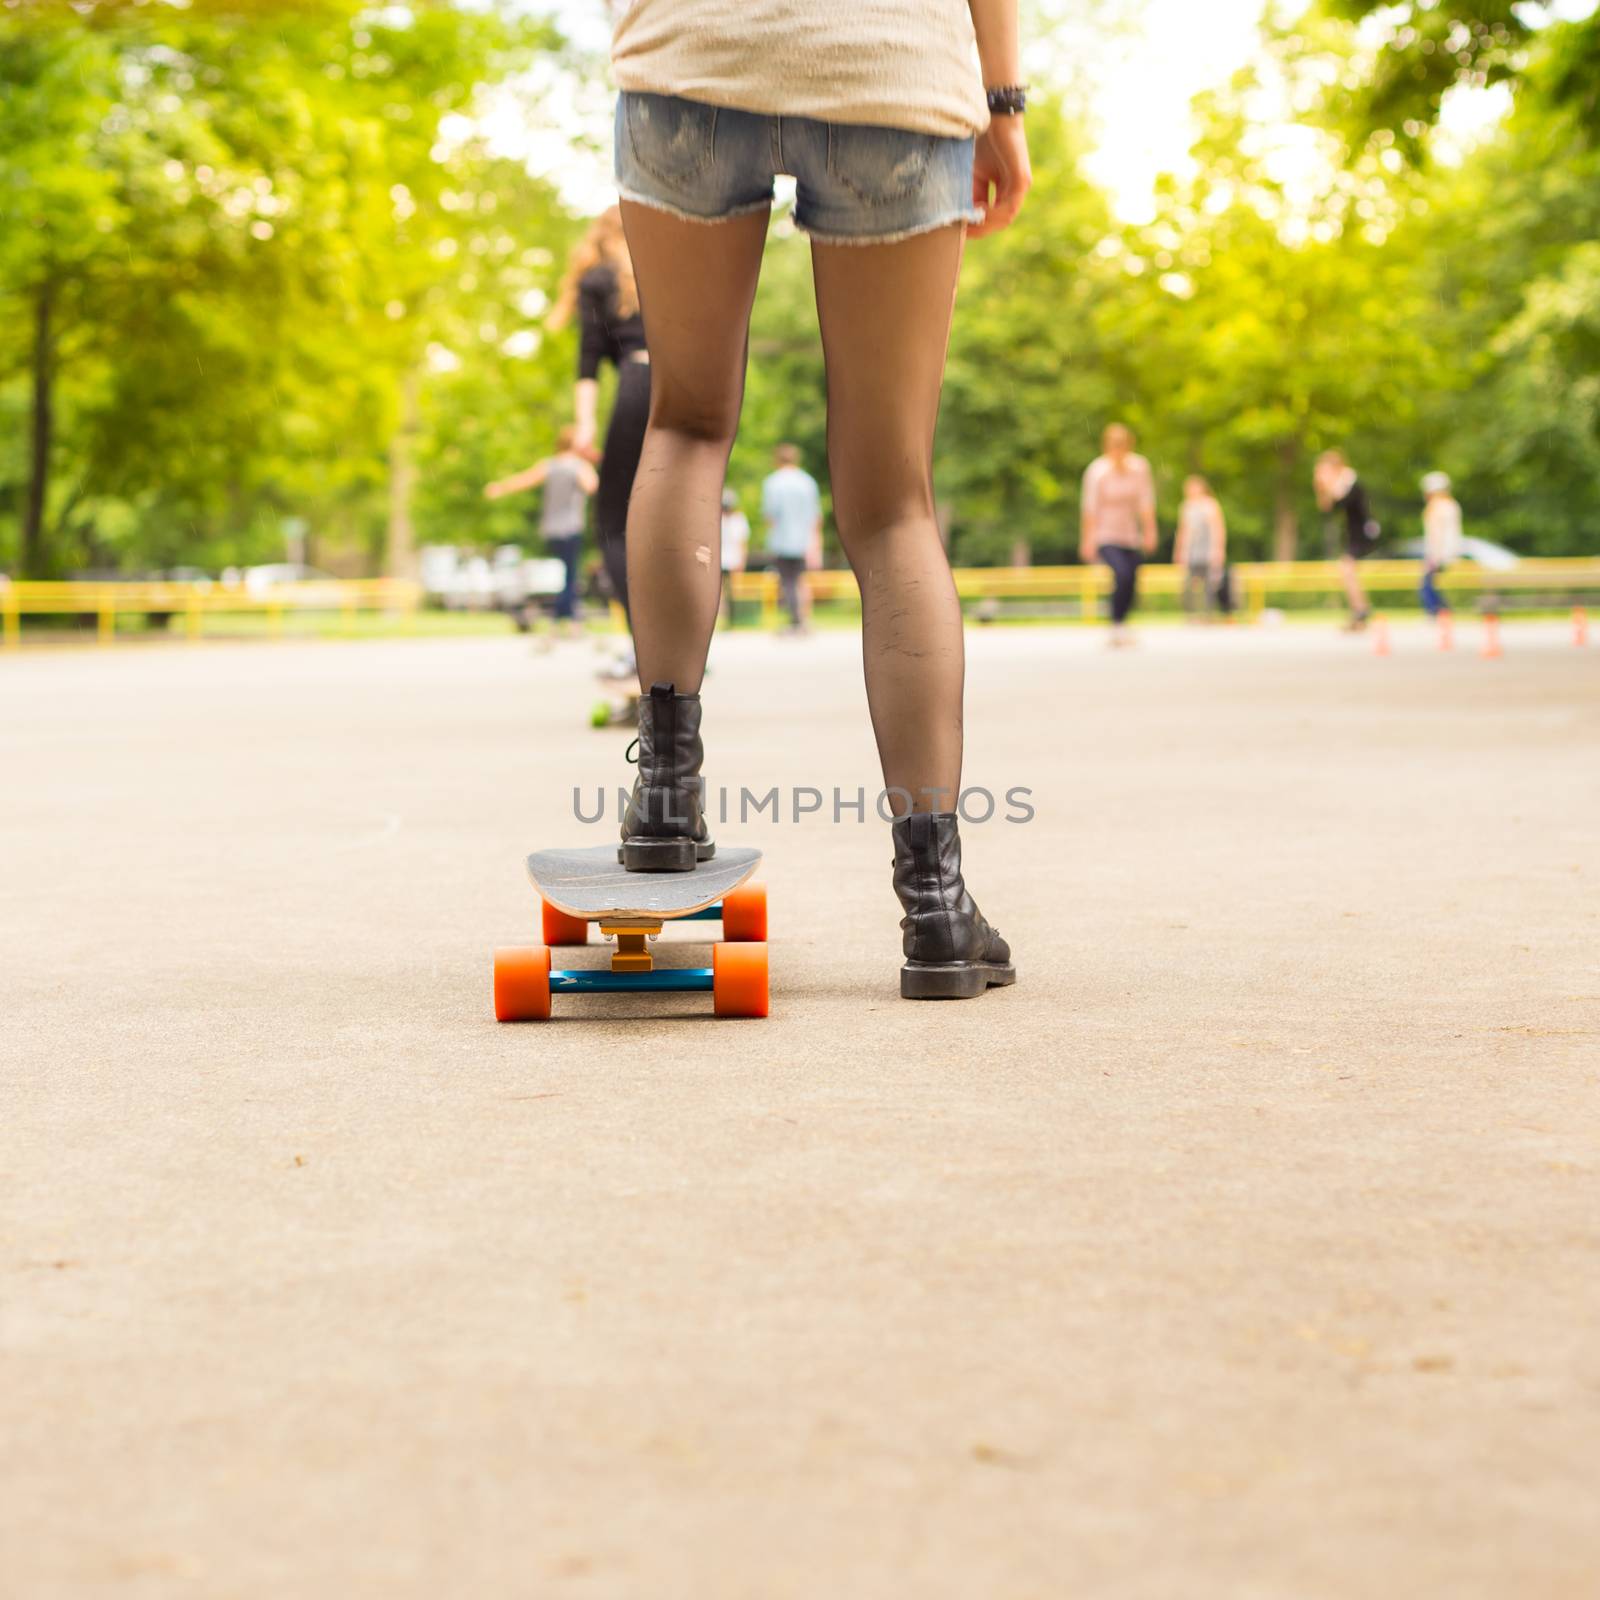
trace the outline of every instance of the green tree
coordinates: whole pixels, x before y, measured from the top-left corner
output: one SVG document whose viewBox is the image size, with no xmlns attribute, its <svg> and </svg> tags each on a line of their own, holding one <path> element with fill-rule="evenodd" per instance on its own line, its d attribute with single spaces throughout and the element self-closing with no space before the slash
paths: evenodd
<svg viewBox="0 0 1600 1600">
<path fill-rule="evenodd" d="M 1129 232 L 1127 247 L 1144 266 L 1145 298 L 1130 314 L 1140 360 L 1141 411 L 1156 459 L 1166 462 L 1169 493 L 1183 470 L 1209 474 L 1229 509 L 1237 551 L 1293 560 L 1300 552 L 1302 522 L 1310 506 L 1311 456 L 1327 447 L 1351 448 L 1368 431 L 1404 432 L 1414 413 L 1419 376 L 1427 364 L 1422 283 L 1398 233 L 1415 180 L 1370 169 L 1342 170 L 1330 149 L 1320 183 L 1284 170 L 1246 112 L 1258 88 L 1253 73 L 1244 73 L 1226 90 L 1204 100 L 1194 176 L 1166 184 L 1154 223 Z"/>
<path fill-rule="evenodd" d="M 445 118 L 470 108 L 481 85 L 509 75 L 549 33 L 490 11 L 434 3 L 374 12 L 347 0 L 287 7 L 269 29 L 247 9 L 205 2 L 183 11 L 109 4 L 0 14 L 0 73 L 9 111 L 0 132 L 0 195 L 15 226 L 0 241 L 0 293 L 26 308 L 30 338 L 0 336 L 0 371 L 27 372 L 31 441 L 20 479 L 19 567 L 32 572 L 80 561 L 273 550 L 281 517 L 290 509 L 367 546 L 408 527 L 424 363 L 469 274 L 450 248 L 456 221 L 443 202 L 450 183 L 507 180 L 510 169 L 447 149 Z M 506 252 L 471 275 L 485 297 L 503 285 Z M 496 197 L 473 190 L 472 216 L 492 212 Z M 533 185 L 518 171 L 519 202 Z"/>
<path fill-rule="evenodd" d="M 1442 467 L 1452 473 L 1476 531 L 1534 554 L 1592 553 L 1595 541 L 1594 517 L 1600 498 L 1600 446 L 1594 415 L 1594 239 L 1600 236 L 1600 155 L 1574 130 L 1568 118 L 1534 99 L 1520 106 L 1499 135 L 1457 170 L 1437 173 L 1426 184 L 1426 208 L 1408 222 L 1401 245 L 1417 259 L 1425 291 L 1430 355 L 1415 425 L 1406 439 L 1390 442 L 1391 453 L 1408 453 L 1407 467 Z"/>
<path fill-rule="evenodd" d="M 1365 72 L 1340 75 L 1330 96 L 1331 108 L 1362 139 L 1373 136 L 1392 142 L 1413 159 L 1420 155 L 1427 132 L 1437 123 L 1445 96 L 1456 88 L 1521 84 L 1531 71 L 1542 91 L 1574 112 L 1591 141 L 1600 138 L 1600 13 L 1582 21 L 1538 26 L 1521 0 L 1472 0 L 1466 4 L 1421 0 L 1320 0 L 1319 14 L 1350 24 L 1364 24 L 1379 41 L 1367 54 Z"/>
<path fill-rule="evenodd" d="M 779 214 L 763 261 L 761 281 L 752 317 L 747 383 L 738 437 L 729 470 L 729 481 L 757 528 L 756 543 L 762 541 L 756 512 L 762 480 L 773 470 L 772 452 L 779 443 L 789 442 L 799 446 L 806 466 L 818 476 L 829 504 L 826 464 L 826 383 L 816 310 L 809 243 L 783 212 Z"/>
<path fill-rule="evenodd" d="M 417 524 L 425 534 L 452 542 L 483 544 L 518 542 L 528 537 L 527 505 L 514 499 L 490 504 L 481 495 L 484 484 L 552 452 L 559 428 L 572 420 L 577 330 L 551 335 L 544 325 L 569 253 L 584 224 L 566 214 L 550 186 L 475 143 L 461 146 L 444 161 L 449 185 L 441 197 L 452 226 L 431 245 L 438 266 L 451 269 L 434 281 L 419 314 L 428 336 L 419 401 Z"/>
<path fill-rule="evenodd" d="M 1088 139 L 1057 102 L 1045 100 L 1029 113 L 1036 182 L 1022 225 L 970 246 L 964 264 L 936 457 L 937 484 L 954 517 L 953 551 L 961 561 L 983 563 L 1018 557 L 1062 560 L 1076 550 L 1082 473 L 1097 451 L 1100 431 L 1136 397 L 1130 375 L 1139 362 L 1122 312 L 1140 289 L 1121 261 L 1101 249 L 1114 232 L 1109 206 L 1081 170 Z"/>
</svg>

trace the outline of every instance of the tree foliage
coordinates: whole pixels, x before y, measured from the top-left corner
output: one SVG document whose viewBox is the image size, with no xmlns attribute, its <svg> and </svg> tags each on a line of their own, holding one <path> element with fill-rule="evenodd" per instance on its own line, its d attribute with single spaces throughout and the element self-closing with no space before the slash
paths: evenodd
<svg viewBox="0 0 1600 1600">
<path fill-rule="evenodd" d="M 1446 95 L 1454 90 L 1520 83 L 1529 73 L 1553 104 L 1569 109 L 1592 143 L 1600 139 L 1600 13 L 1582 21 L 1538 26 L 1524 0 L 1445 0 L 1320 0 L 1320 13 L 1350 24 L 1365 24 L 1377 42 L 1366 54 L 1365 72 L 1341 74 L 1330 100 L 1332 107 L 1357 134 L 1392 139 L 1413 158 L 1421 153 L 1426 133 L 1437 124 Z"/>
<path fill-rule="evenodd" d="M 0 493 L 19 511 L 21 566 L 46 571 L 84 562 L 202 560 L 281 549 L 281 518 L 293 512 L 329 540 L 375 553 L 382 542 L 386 463 L 406 384 L 442 327 L 456 329 L 527 276 L 528 237 L 569 227 L 550 194 L 519 170 L 443 139 L 446 119 L 469 108 L 481 84 L 511 72 L 542 36 L 492 13 L 432 3 L 378 13 L 344 0 L 275 9 L 269 25 L 248 7 L 103 5 L 0 14 L 0 70 L 8 111 L 0 126 L 0 194 L 8 224 L 0 238 L 0 375 L 12 375 L 6 410 L 15 414 L 19 376 L 36 419 L 43 396 L 50 437 L 17 442 L 0 465 Z M 484 237 L 502 200 L 526 233 Z M 536 254 L 548 277 L 549 245 Z"/>
<path fill-rule="evenodd" d="M 307 528 L 313 558 L 352 572 L 404 566 L 413 539 L 488 544 L 531 537 L 524 507 L 484 501 L 481 485 L 543 454 L 570 415 L 575 335 L 548 333 L 545 318 L 569 248 L 584 225 L 548 184 L 485 144 L 474 116 L 486 93 L 516 94 L 521 67 L 561 42 L 518 7 L 419 0 L 402 9 L 331 0 L 272 5 L 84 0 L 64 6 L 0 3 L 0 568 L 44 573 L 280 559 L 291 520 Z M 1391 532 L 1411 527 L 1425 470 L 1452 471 L 1475 530 L 1532 552 L 1592 551 L 1600 496 L 1600 143 L 1593 138 L 1596 26 L 1577 23 L 1530 32 L 1514 7 L 1386 6 L 1328 0 L 1291 29 L 1269 32 L 1280 98 L 1305 108 L 1332 89 L 1340 115 L 1298 127 L 1298 163 L 1263 119 L 1271 85 L 1251 72 L 1200 102 L 1193 164 L 1163 185 L 1153 218 L 1127 225 L 1085 173 L 1091 138 L 1070 87 L 1029 112 L 1038 183 L 1019 227 L 967 250 L 936 461 L 937 490 L 958 560 L 1070 559 L 1076 549 L 1079 485 L 1106 422 L 1129 420 L 1158 469 L 1165 527 L 1183 475 L 1206 472 L 1227 506 L 1240 555 L 1322 553 L 1309 484 L 1312 455 L 1339 445 L 1359 463 Z M 806 242 L 779 210 L 757 300 L 745 412 L 729 478 L 751 509 L 774 443 L 792 439 L 821 474 L 826 456 L 825 387 Z M 1455 84 L 1498 79 L 1515 87 L 1515 112 L 1458 166 L 1402 160 Z"/>
</svg>

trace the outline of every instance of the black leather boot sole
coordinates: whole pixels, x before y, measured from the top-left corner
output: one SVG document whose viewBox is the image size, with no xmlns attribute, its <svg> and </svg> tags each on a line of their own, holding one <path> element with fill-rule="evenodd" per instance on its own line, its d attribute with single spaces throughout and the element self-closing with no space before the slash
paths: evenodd
<svg viewBox="0 0 1600 1600">
<path fill-rule="evenodd" d="M 931 964 L 907 961 L 901 970 L 901 997 L 910 1000 L 955 1000 L 978 998 L 991 987 L 1010 986 L 1018 980 L 1015 965 L 978 962 Z"/>
<path fill-rule="evenodd" d="M 646 837 L 626 840 L 618 849 L 618 862 L 631 872 L 690 872 L 701 862 L 713 859 L 715 855 L 715 842 L 698 843 L 692 838 L 659 839 Z"/>
<path fill-rule="evenodd" d="M 952 813 L 919 813 L 900 818 L 893 824 L 895 892 L 906 915 L 902 920 L 904 965 L 901 970 L 901 997 L 910 1000 L 957 1000 L 978 998 L 992 988 L 1016 984 L 1017 972 L 1009 945 L 985 919 L 965 887 L 958 814 Z"/>
</svg>

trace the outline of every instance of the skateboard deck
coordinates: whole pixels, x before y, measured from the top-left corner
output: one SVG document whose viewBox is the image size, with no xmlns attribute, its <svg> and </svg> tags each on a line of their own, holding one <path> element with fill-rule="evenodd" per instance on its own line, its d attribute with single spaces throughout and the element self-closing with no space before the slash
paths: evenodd
<svg viewBox="0 0 1600 1600">
<path fill-rule="evenodd" d="M 596 701 L 591 708 L 590 725 L 596 728 L 619 727 L 637 727 L 639 708 L 639 694 L 636 690 L 632 694 L 605 700 Z"/>
<path fill-rule="evenodd" d="M 597 728 L 617 726 L 637 726 L 640 692 L 636 677 L 630 673 L 623 678 L 608 670 L 602 670 L 597 676 L 597 682 L 606 692 L 606 698 L 596 701 L 591 708 L 590 725 Z"/>
<path fill-rule="evenodd" d="M 709 992 L 718 1017 L 764 1017 L 768 1014 L 767 909 L 765 885 L 751 883 L 762 859 L 760 850 L 729 848 L 688 872 L 637 873 L 622 868 L 615 843 L 583 849 L 545 850 L 528 856 L 527 872 L 542 901 L 542 945 L 498 950 L 495 959 L 494 1010 L 500 1022 L 548 1020 L 554 994 Z M 668 922 L 721 922 L 722 939 L 714 945 L 712 966 L 702 968 L 657 968 L 650 947 Z M 610 968 L 553 969 L 552 949 L 587 945 L 592 923 L 612 945 Z"/>
<path fill-rule="evenodd" d="M 626 871 L 617 859 L 617 847 L 613 844 L 594 848 L 546 850 L 528 856 L 528 876 L 545 900 L 570 916 L 587 920 L 675 920 L 708 908 L 748 881 L 762 862 L 759 849 L 719 849 L 717 856 L 687 872 L 640 873 Z"/>
</svg>

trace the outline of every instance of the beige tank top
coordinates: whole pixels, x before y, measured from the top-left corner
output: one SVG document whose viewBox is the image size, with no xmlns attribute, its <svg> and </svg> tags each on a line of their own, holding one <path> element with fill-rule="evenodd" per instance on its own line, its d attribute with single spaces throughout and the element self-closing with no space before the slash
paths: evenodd
<svg viewBox="0 0 1600 1600">
<path fill-rule="evenodd" d="M 612 58 L 616 82 L 624 90 L 678 95 L 705 103 L 766 114 L 797 116 L 962 138 L 981 132 L 989 122 L 968 0 L 630 0 L 615 30 Z"/>
</svg>

